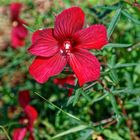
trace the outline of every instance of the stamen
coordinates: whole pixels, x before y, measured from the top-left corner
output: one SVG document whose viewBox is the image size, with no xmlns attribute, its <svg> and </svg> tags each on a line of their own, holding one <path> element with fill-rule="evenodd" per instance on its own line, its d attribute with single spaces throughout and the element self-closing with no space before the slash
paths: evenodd
<svg viewBox="0 0 140 140">
<path fill-rule="evenodd" d="M 61 49 L 60 52 L 62 55 L 64 51 Z"/>
<path fill-rule="evenodd" d="M 63 44 L 62 48 L 60 49 L 60 53 L 64 55 L 69 55 L 71 53 L 72 45 L 71 47 L 71 42 L 69 41 L 65 41 Z"/>
<path fill-rule="evenodd" d="M 17 23 L 19 22 L 15 21 L 12 23 L 13 27 L 15 27 L 19 24 Z"/>
<path fill-rule="evenodd" d="M 65 49 L 70 49 L 70 46 L 72 46 L 68 43 L 65 44 Z"/>
</svg>

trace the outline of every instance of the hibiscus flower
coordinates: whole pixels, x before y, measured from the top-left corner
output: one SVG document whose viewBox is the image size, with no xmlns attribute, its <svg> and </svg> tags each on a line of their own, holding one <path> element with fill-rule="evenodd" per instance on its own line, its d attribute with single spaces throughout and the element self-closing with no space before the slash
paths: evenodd
<svg viewBox="0 0 140 140">
<path fill-rule="evenodd" d="M 58 74 L 61 73 L 65 66 L 68 65 L 71 67 L 75 74 L 78 79 L 79 85 L 82 86 L 86 83 L 89 82 L 96 80 L 100 77 L 100 64 L 96 57 L 91 53 L 88 51 L 91 49 L 100 49 L 105 45 L 108 43 L 107 36 L 107 32 L 105 26 L 100 24 L 93 25 L 87 28 L 82 29 L 82 28 L 84 24 L 84 13 L 81 8 L 77 7 L 73 7 L 63 11 L 55 17 L 55 19 L 54 28 L 48 28 L 34 32 L 32 38 L 32 44 L 30 48 L 29 47 L 29 52 L 34 55 L 37 56 L 31 65 L 29 69 L 30 73 L 37 82 L 42 83 L 46 82 L 50 77 Z"/>
<path fill-rule="evenodd" d="M 23 127 L 14 129 L 13 134 L 13 140 L 24 140 L 24 139 L 27 135 L 28 132 L 29 134 L 28 140 L 35 140 L 33 133 L 33 129 L 34 123 L 38 116 L 38 114 L 36 110 L 33 106 L 29 105 L 30 98 L 29 93 L 29 91 L 27 90 L 23 90 L 25 91 L 20 91 L 19 93 L 18 100 L 20 105 L 23 109 L 23 112 L 24 116 L 20 118 L 19 124 L 20 123 L 22 126 L 23 124 Z"/>
<path fill-rule="evenodd" d="M 12 3 L 10 6 L 10 13 L 12 25 L 13 25 L 11 33 L 11 42 L 13 47 L 15 48 L 20 47 L 25 45 L 25 38 L 27 37 L 28 31 L 28 30 L 22 25 L 27 23 L 23 20 L 21 19 L 20 18 L 20 13 L 22 6 L 22 4 L 20 3 Z"/>
</svg>

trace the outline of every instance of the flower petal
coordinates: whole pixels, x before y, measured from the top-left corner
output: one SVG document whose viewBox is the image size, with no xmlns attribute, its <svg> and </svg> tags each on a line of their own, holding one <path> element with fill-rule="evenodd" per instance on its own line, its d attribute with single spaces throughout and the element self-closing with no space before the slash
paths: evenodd
<svg viewBox="0 0 140 140">
<path fill-rule="evenodd" d="M 64 78 L 55 78 L 53 82 L 55 83 L 53 84 L 57 84 L 60 88 L 67 88 L 68 90 L 68 96 L 71 96 L 73 92 L 74 89 L 73 88 L 69 88 L 64 85 L 66 84 L 74 86 L 76 84 L 75 81 L 76 78 L 75 75 L 70 75 Z"/>
<path fill-rule="evenodd" d="M 75 89 L 71 88 L 68 90 L 68 95 L 69 97 L 72 96 L 74 90 Z"/>
<path fill-rule="evenodd" d="M 25 138 L 27 130 L 26 128 L 17 128 L 15 129 L 14 130 L 13 135 L 13 139 L 11 140 L 23 140 Z"/>
<path fill-rule="evenodd" d="M 14 27 L 13 27 L 11 35 L 12 37 L 11 36 L 12 42 L 12 44 L 14 48 L 22 46 L 24 46 L 25 42 L 25 38 L 27 37 L 28 31 L 22 24 L 23 23 L 17 23 L 18 25 Z"/>
<path fill-rule="evenodd" d="M 35 108 L 29 105 L 27 105 L 24 109 L 24 111 L 29 121 L 29 127 L 32 128 L 35 120 L 37 119 L 38 115 L 38 113 Z"/>
<path fill-rule="evenodd" d="M 81 8 L 77 7 L 74 7 L 67 9 L 62 12 L 57 16 L 56 17 L 54 30 L 54 34 L 55 38 L 59 40 L 63 40 L 67 38 L 72 36 L 74 33 L 82 28 L 84 23 L 84 14 Z"/>
<path fill-rule="evenodd" d="M 32 34 L 32 43 L 34 43 L 37 41 L 42 37 L 44 36 L 45 37 L 47 34 L 44 36 L 44 34 L 43 34 L 43 36 L 42 36 L 42 33 L 45 33 L 45 31 L 46 29 L 43 30 L 38 30 L 34 32 L 34 33 Z"/>
<path fill-rule="evenodd" d="M 96 57 L 86 50 L 84 49 L 75 49 L 74 52 L 69 55 L 69 63 L 76 75 L 78 79 L 79 85 L 81 86 L 86 83 L 89 82 L 93 81 L 98 79 L 100 75 L 100 64 Z"/>
<path fill-rule="evenodd" d="M 30 74 L 34 77 L 37 82 L 42 83 L 46 82 L 49 78 L 50 77 L 58 74 L 62 71 L 65 66 L 67 62 L 66 58 L 59 53 L 57 53 L 57 54 L 51 57 L 47 58 L 41 57 L 37 57 L 32 64 L 29 69 Z"/>
<path fill-rule="evenodd" d="M 17 2 L 13 3 L 11 3 L 10 8 L 11 20 L 13 21 L 18 19 L 19 17 L 20 11 L 22 7 L 22 4 Z"/>
<path fill-rule="evenodd" d="M 35 32 L 34 33 L 32 37 L 32 43 L 33 43 L 31 47 L 27 50 L 32 54 L 37 56 L 48 57 L 49 57 L 55 54 L 58 50 L 58 43 L 53 36 L 53 29 L 46 29 L 42 30 L 39 30 Z"/>
<path fill-rule="evenodd" d="M 28 139 L 29 140 L 35 140 L 34 136 L 31 132 Z"/>
<path fill-rule="evenodd" d="M 53 82 L 55 83 L 53 84 L 61 85 L 59 86 L 64 87 L 65 84 L 74 85 L 75 85 L 75 79 L 76 79 L 74 75 L 69 75 L 69 76 L 62 78 L 55 78 Z"/>
<path fill-rule="evenodd" d="M 108 43 L 107 37 L 107 33 L 106 28 L 104 25 L 93 25 L 89 27 L 79 31 L 75 33 L 74 38 L 77 42 L 80 45 L 76 46 L 79 48 L 94 49 L 100 49 L 105 45 Z"/>
<path fill-rule="evenodd" d="M 18 100 L 21 107 L 25 108 L 25 106 L 27 106 L 29 104 L 30 100 L 30 94 L 29 96 L 30 92 L 27 90 L 22 90 L 24 91 L 19 91 Z"/>
</svg>

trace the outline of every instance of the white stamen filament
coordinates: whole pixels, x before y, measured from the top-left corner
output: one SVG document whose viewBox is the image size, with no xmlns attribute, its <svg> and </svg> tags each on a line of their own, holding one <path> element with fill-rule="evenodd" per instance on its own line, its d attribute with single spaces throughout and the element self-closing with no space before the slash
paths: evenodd
<svg viewBox="0 0 140 140">
<path fill-rule="evenodd" d="M 70 44 L 68 43 L 65 44 L 65 49 L 70 49 Z"/>
</svg>

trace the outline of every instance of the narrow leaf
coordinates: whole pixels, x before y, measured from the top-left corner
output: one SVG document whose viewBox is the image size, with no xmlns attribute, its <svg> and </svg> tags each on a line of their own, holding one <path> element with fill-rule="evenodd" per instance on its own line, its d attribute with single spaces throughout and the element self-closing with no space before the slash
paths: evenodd
<svg viewBox="0 0 140 140">
<path fill-rule="evenodd" d="M 140 65 L 140 63 L 125 63 L 123 64 L 117 64 L 113 67 L 114 69 L 127 67 L 131 67 L 135 66 Z"/>
<path fill-rule="evenodd" d="M 87 99 L 87 101 L 91 102 L 92 101 L 88 95 L 82 90 L 81 94 Z"/>
<path fill-rule="evenodd" d="M 113 94 L 112 93 L 108 93 L 110 100 L 111 103 L 114 111 L 115 112 L 117 121 L 119 121 L 121 116 L 120 117 L 120 113 L 119 113 L 117 105 L 116 100 Z"/>
<path fill-rule="evenodd" d="M 127 48 L 133 45 L 131 44 L 124 44 L 114 43 L 110 43 L 106 45 L 103 47 L 108 48 Z"/>
<path fill-rule="evenodd" d="M 30 27 L 24 24 L 22 25 L 28 30 L 32 32 L 35 32 L 33 31 L 35 30 Z"/>
<path fill-rule="evenodd" d="M 89 127 L 88 126 L 82 125 L 75 127 L 61 133 L 60 133 L 53 137 L 51 138 L 53 139 L 64 136 L 65 135 L 66 135 L 80 131 L 85 129 Z"/>
<path fill-rule="evenodd" d="M 131 89 L 127 88 L 123 89 L 119 89 L 111 92 L 116 95 L 117 95 L 122 93 L 130 95 L 128 94 L 140 94 L 140 88 Z"/>
<path fill-rule="evenodd" d="M 97 9 L 101 8 L 99 9 L 112 10 L 117 10 L 119 7 L 119 5 L 115 6 L 108 6 L 100 5 L 96 5 L 98 6 L 94 6 L 94 8 L 99 8 Z"/>
<path fill-rule="evenodd" d="M 124 11 L 123 9 L 122 14 L 132 21 L 133 22 L 137 24 L 140 24 L 140 21 L 136 19 L 130 14 L 126 11 Z"/>
<path fill-rule="evenodd" d="M 74 96 L 75 96 L 73 102 L 73 106 L 75 106 L 79 99 L 80 95 L 82 91 L 82 88 L 78 88 L 80 89 L 77 89 Z"/>
<path fill-rule="evenodd" d="M 121 8 L 119 8 L 116 12 L 110 23 L 107 31 L 108 39 L 109 40 L 115 28 L 115 27 L 117 24 L 119 20 L 121 13 Z"/>
</svg>

